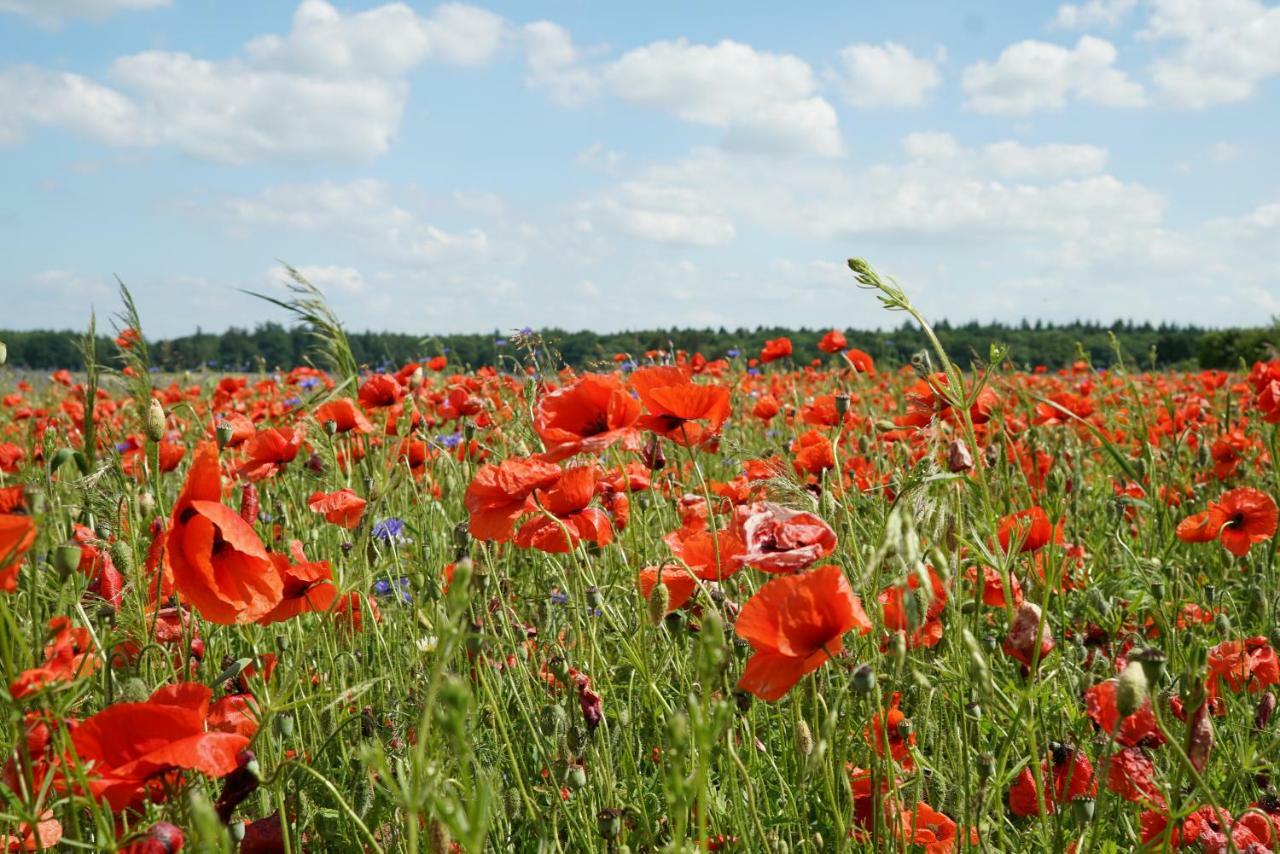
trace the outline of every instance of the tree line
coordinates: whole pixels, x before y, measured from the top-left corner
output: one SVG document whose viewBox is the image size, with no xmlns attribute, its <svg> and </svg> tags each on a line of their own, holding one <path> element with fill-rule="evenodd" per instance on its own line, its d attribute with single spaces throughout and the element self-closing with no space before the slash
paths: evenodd
<svg viewBox="0 0 1280 854">
<path fill-rule="evenodd" d="M 962 364 L 985 359 L 993 342 L 1008 346 L 1008 358 L 1018 367 L 1060 368 L 1083 356 L 1099 367 L 1115 363 L 1118 351 L 1132 366 L 1161 368 L 1237 368 L 1259 359 L 1275 358 L 1280 347 L 1280 317 L 1267 327 L 1230 329 L 1120 321 L 1107 325 L 1094 322 L 1052 323 L 938 323 L 934 329 L 947 351 Z M 610 361 L 621 352 L 639 360 L 650 350 L 700 352 L 708 358 L 757 355 L 766 340 L 786 336 L 794 343 L 793 361 L 800 365 L 823 354 L 816 348 L 826 329 L 768 327 L 721 329 L 662 329 L 608 333 L 546 329 L 526 337 L 514 331 L 471 334 L 421 335 L 372 331 L 348 333 L 357 362 L 377 370 L 445 354 L 454 365 L 510 367 L 523 360 L 531 346 L 555 353 L 564 364 L 582 368 Z M 307 328 L 267 322 L 250 329 L 234 327 L 218 334 L 198 330 L 190 335 L 148 341 L 153 369 L 168 372 L 192 370 L 241 371 L 290 367 L 306 363 L 312 340 Z M 83 334 L 70 331 L 0 331 L 10 365 L 36 370 L 80 367 L 81 359 L 75 343 Z M 928 345 L 922 332 L 908 322 L 893 330 L 843 330 L 851 347 L 861 349 L 886 366 L 902 364 Z M 100 335 L 98 354 L 113 352 L 112 338 Z"/>
</svg>

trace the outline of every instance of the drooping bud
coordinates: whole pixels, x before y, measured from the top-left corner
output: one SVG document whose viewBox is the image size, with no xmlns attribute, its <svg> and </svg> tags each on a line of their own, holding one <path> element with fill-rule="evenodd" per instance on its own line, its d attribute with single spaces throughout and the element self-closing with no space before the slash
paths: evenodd
<svg viewBox="0 0 1280 854">
<path fill-rule="evenodd" d="M 156 505 L 154 496 L 149 492 L 144 492 L 139 496 L 138 503 L 139 510 L 144 518 L 150 516 L 155 511 Z"/>
<path fill-rule="evenodd" d="M 7 363 L 7 348 L 6 344 L 2 341 L 0 341 L 0 367 Z"/>
<path fill-rule="evenodd" d="M 665 455 L 660 438 L 655 434 L 651 434 L 643 449 L 642 458 L 646 468 L 652 471 L 658 471 L 665 467 L 666 463 Z"/>
<path fill-rule="evenodd" d="M 244 483 L 242 490 L 240 509 L 240 516 L 247 524 L 253 525 L 258 519 L 260 507 L 257 487 L 252 483 Z"/>
<path fill-rule="evenodd" d="M 1126 718 L 1138 711 L 1146 700 L 1148 695 L 1148 680 L 1143 666 L 1140 662 L 1130 661 L 1118 678 L 1118 684 L 1116 692 L 1116 706 L 1121 718 Z"/>
<path fill-rule="evenodd" d="M 1187 756 L 1193 766 L 1198 772 L 1202 772 L 1207 764 L 1209 755 L 1215 740 L 1214 730 L 1209 709 L 1211 703 L 1206 700 L 1199 705 L 1192 719 L 1187 738 Z"/>
<path fill-rule="evenodd" d="M 159 442 L 164 436 L 166 416 L 163 407 L 158 399 L 152 398 L 150 404 L 145 425 L 147 438 L 153 442 Z"/>
<path fill-rule="evenodd" d="M 1254 724 L 1254 728 L 1259 731 L 1266 729 L 1277 705 L 1277 700 L 1275 694 L 1269 691 L 1263 694 L 1259 701 L 1255 711 Z"/>
<path fill-rule="evenodd" d="M 666 583 L 659 579 L 652 589 L 646 603 L 648 617 L 651 624 L 656 626 L 661 624 L 670 606 L 670 591 Z"/>
<path fill-rule="evenodd" d="M 875 673 L 872 667 L 867 664 L 863 664 L 854 671 L 851 684 L 855 693 L 865 697 L 870 695 L 875 687 Z"/>
<path fill-rule="evenodd" d="M 973 468 L 974 463 L 972 455 L 966 443 L 960 437 L 952 440 L 948 447 L 948 467 L 950 472 L 957 473 L 967 471 Z"/>
<path fill-rule="evenodd" d="M 984 783 L 990 779 L 993 773 L 995 761 L 993 755 L 987 751 L 978 756 L 977 761 L 977 769 L 979 780 Z"/>
</svg>

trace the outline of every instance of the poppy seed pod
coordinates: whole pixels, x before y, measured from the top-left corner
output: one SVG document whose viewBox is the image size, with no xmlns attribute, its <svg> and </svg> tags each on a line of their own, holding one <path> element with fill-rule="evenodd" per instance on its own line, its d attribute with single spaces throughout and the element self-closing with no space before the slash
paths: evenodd
<svg viewBox="0 0 1280 854">
<path fill-rule="evenodd" d="M 1131 661 L 1120 674 L 1116 691 L 1116 707 L 1121 719 L 1126 718 L 1138 711 L 1146 700 L 1148 695 L 1148 681 L 1143 665 L 1136 661 Z"/>
<path fill-rule="evenodd" d="M 1095 803 L 1094 799 L 1086 797 L 1079 797 L 1072 800 L 1072 812 L 1074 817 L 1077 822 L 1083 824 L 1091 822 L 1093 820 L 1095 809 Z"/>
<path fill-rule="evenodd" d="M 234 430 L 232 426 L 224 422 L 217 425 L 214 432 L 217 445 L 220 450 L 225 448 L 230 442 L 234 435 Z"/>
<path fill-rule="evenodd" d="M 165 412 L 159 400 L 152 398 L 150 404 L 145 425 L 147 438 L 153 442 L 158 442 L 163 438 L 165 427 Z"/>
</svg>

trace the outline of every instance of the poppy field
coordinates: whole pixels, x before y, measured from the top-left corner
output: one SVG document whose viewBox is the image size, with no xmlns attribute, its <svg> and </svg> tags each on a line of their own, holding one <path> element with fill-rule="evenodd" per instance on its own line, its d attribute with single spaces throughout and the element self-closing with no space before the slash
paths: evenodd
<svg viewBox="0 0 1280 854">
<path fill-rule="evenodd" d="M 152 372 L 139 311 L 124 288 L 111 353 L 83 340 L 83 362 L 46 378 L 0 370 L 0 836 L 5 851 L 241 852 L 416 851 L 992 851 L 1280 852 L 1280 682 L 1276 497 L 1280 495 L 1280 359 L 1225 371 L 1151 372 L 1137 353 L 1053 368 L 1025 364 L 995 341 L 985 353 L 946 353 L 907 294 L 856 259 L 850 281 L 917 322 L 933 345 L 903 365 L 877 364 L 834 329 L 809 353 L 778 337 L 757 353 L 642 352 L 571 370 L 536 332 L 514 335 L 510 356 L 493 365 L 461 365 L 437 350 L 405 365 L 357 365 L 338 319 L 303 279 L 274 305 L 313 332 L 312 363 L 247 374 Z"/>
</svg>

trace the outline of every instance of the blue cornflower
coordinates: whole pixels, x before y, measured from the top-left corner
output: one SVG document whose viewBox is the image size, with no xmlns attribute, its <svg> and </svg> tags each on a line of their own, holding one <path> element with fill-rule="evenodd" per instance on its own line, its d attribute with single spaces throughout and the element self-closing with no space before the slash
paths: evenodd
<svg viewBox="0 0 1280 854">
<path fill-rule="evenodd" d="M 503 338 L 499 338 L 494 340 L 494 346 L 500 348 L 508 346 L 508 341 Z"/>
<path fill-rule="evenodd" d="M 292 407 L 299 406 L 302 402 L 300 397 L 294 396 L 283 401 L 283 404 L 287 407 Z"/>
<path fill-rule="evenodd" d="M 403 520 L 393 517 L 375 523 L 372 529 L 372 535 L 377 539 L 390 544 L 409 541 L 408 537 L 404 535 L 405 524 Z"/>
<path fill-rule="evenodd" d="M 736 348 L 732 348 L 727 351 L 727 356 L 732 359 L 741 356 L 741 350 Z"/>
<path fill-rule="evenodd" d="M 402 576 L 394 582 L 386 579 L 379 579 L 374 583 L 373 592 L 376 596 L 383 598 L 398 594 L 399 601 L 406 604 L 413 602 L 410 590 L 410 579 L 406 576 Z"/>
<path fill-rule="evenodd" d="M 318 378 L 311 376 L 306 376 L 299 383 L 300 387 L 305 390 L 310 390 L 321 384 Z"/>
<path fill-rule="evenodd" d="M 552 591 L 550 597 L 551 604 L 560 605 L 567 603 L 569 599 L 568 595 L 566 593 L 559 591 Z"/>
<path fill-rule="evenodd" d="M 450 449 L 456 448 L 462 441 L 463 437 L 461 433 L 456 432 L 452 434 L 441 434 L 436 437 L 439 443 Z"/>
</svg>

